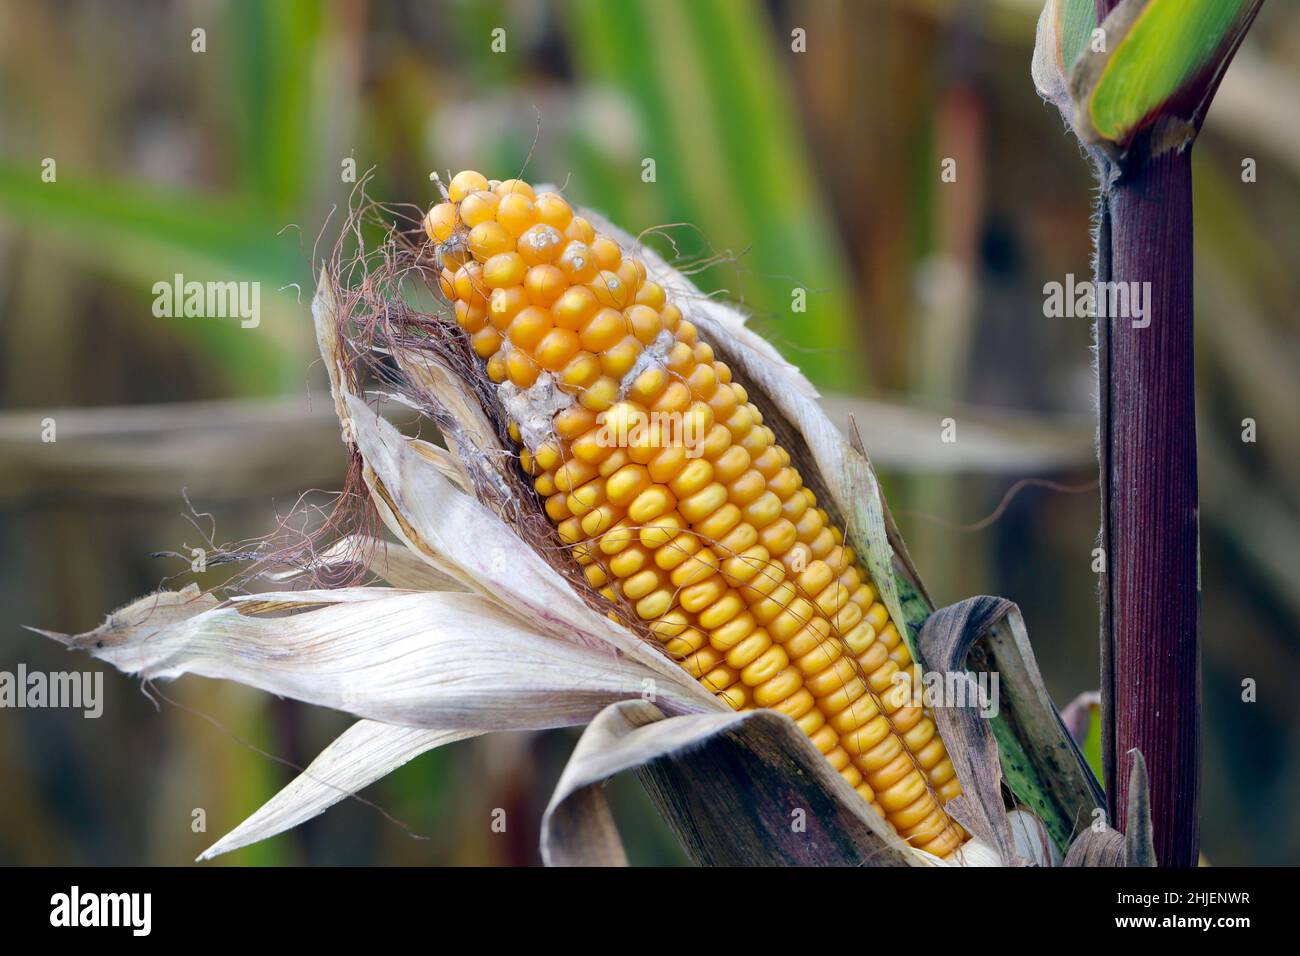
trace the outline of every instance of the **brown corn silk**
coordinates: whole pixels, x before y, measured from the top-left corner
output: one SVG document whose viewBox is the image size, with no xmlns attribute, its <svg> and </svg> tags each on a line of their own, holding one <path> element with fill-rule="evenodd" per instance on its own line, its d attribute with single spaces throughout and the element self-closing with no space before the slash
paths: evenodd
<svg viewBox="0 0 1300 956">
<path fill-rule="evenodd" d="M 521 179 L 496 182 L 470 171 L 459 173 L 424 220 L 445 295 L 494 387 L 521 462 L 562 542 L 571 549 L 591 587 L 644 625 L 670 656 L 726 704 L 739 711 L 766 706 L 791 717 L 840 775 L 914 847 L 946 858 L 967 836 L 942 808 L 961 788 L 931 715 L 919 701 L 920 671 L 867 574 L 740 383 L 634 255 L 596 230 L 555 192 L 539 193 Z"/>
</svg>

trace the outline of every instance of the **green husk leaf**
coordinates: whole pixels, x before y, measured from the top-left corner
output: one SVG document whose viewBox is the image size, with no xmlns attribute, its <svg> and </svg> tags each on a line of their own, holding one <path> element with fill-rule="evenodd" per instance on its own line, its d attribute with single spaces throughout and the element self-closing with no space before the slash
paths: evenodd
<svg viewBox="0 0 1300 956">
<path fill-rule="evenodd" d="M 1086 43 L 1071 72 L 1075 128 L 1082 140 L 1122 150 L 1128 147 L 1139 132 L 1159 124 L 1160 140 L 1155 149 L 1180 148 L 1194 138 L 1222 74 L 1261 5 L 1263 0 L 1125 0 L 1108 15 L 1101 26 L 1106 36 L 1105 50 L 1099 53 Z"/>
</svg>

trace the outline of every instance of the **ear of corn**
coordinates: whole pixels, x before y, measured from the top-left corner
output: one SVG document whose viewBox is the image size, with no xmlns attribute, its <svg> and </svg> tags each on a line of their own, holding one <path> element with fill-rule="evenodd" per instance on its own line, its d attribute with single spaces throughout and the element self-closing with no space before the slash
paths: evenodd
<svg viewBox="0 0 1300 956">
<path fill-rule="evenodd" d="M 563 542 L 573 548 L 589 582 L 611 601 L 625 601 L 688 672 L 735 710 L 769 706 L 791 717 L 844 778 L 913 846 L 944 857 L 961 845 L 966 834 L 942 809 L 961 789 L 933 720 L 912 694 L 920 672 L 864 571 L 747 394 L 641 263 L 572 210 L 563 198 L 514 179 L 495 183 L 469 170 L 456 175 L 424 223 L 442 266 L 440 286 L 502 398 L 521 460 Z"/>
</svg>

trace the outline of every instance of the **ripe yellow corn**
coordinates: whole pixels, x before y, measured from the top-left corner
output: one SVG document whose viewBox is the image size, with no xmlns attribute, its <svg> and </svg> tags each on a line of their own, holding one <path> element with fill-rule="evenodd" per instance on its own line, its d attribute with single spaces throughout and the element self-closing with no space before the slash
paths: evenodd
<svg viewBox="0 0 1300 956">
<path fill-rule="evenodd" d="M 912 699 L 918 669 L 869 579 L 745 391 L 641 264 L 552 193 L 537 193 L 523 181 L 492 182 L 470 170 L 452 178 L 445 201 L 431 209 L 424 224 L 443 265 L 439 283 L 491 379 L 516 399 L 557 388 L 569 401 L 532 442 L 512 423 L 521 459 L 563 541 L 573 548 L 590 584 L 612 601 L 624 599 L 688 673 L 733 708 L 771 707 L 791 717 L 846 780 L 913 846 L 946 857 L 965 840 L 965 832 L 941 809 L 961 788 L 931 716 Z"/>
</svg>

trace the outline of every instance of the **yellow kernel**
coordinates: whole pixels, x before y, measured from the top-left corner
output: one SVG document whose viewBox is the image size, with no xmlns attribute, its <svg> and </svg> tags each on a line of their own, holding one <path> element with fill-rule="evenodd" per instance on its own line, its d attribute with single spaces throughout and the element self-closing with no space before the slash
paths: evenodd
<svg viewBox="0 0 1300 956">
<path fill-rule="evenodd" d="M 659 547 L 655 554 L 655 562 L 662 569 L 668 571 L 674 570 L 703 547 L 702 543 L 696 535 L 683 533 L 677 535 L 671 540 Z"/>
<path fill-rule="evenodd" d="M 471 229 L 481 224 L 494 220 L 500 197 L 491 191 L 483 190 L 468 195 L 460 204 L 459 213 L 461 220 Z"/>
<path fill-rule="evenodd" d="M 645 281 L 638 290 L 634 301 L 638 304 L 647 306 L 657 312 L 664 308 L 666 299 L 663 287 L 652 281 Z"/>
<path fill-rule="evenodd" d="M 582 329 L 581 338 L 583 348 L 597 354 L 602 353 L 622 340 L 626 334 L 627 328 L 623 314 L 611 308 L 601 308 L 590 319 Z M 585 291 L 590 295 L 590 291 L 583 287 L 576 287 Z M 595 296 L 591 300 L 595 304 Z"/>
<path fill-rule="evenodd" d="M 456 300 L 453 309 L 457 323 L 469 333 L 475 332 L 482 328 L 487 319 L 487 311 L 481 306 L 475 306 L 461 300 Z"/>
<path fill-rule="evenodd" d="M 681 501 L 679 509 L 683 515 L 689 522 L 694 523 L 714 513 L 727 503 L 727 490 L 725 486 L 717 482 L 713 482 L 701 490 Z"/>
<path fill-rule="evenodd" d="M 644 466 L 637 464 L 629 464 L 616 471 L 607 481 L 606 491 L 610 501 L 617 505 L 626 506 L 642 491 L 652 484 L 648 471 Z"/>
<path fill-rule="evenodd" d="M 528 228 L 519 238 L 515 248 L 530 266 L 551 263 L 559 256 L 564 241 L 561 233 L 550 225 L 538 224 Z"/>
<path fill-rule="evenodd" d="M 803 681 L 802 677 L 797 669 L 787 667 L 762 685 L 754 689 L 754 703 L 761 707 L 770 707 L 782 701 L 799 689 Z"/>
<path fill-rule="evenodd" d="M 647 406 L 664 390 L 668 383 L 668 373 L 662 366 L 651 366 L 638 375 L 629 388 L 628 398 Z"/>
<path fill-rule="evenodd" d="M 660 333 L 662 326 L 659 314 L 653 309 L 645 305 L 632 305 L 624 311 L 624 316 L 633 335 L 644 344 L 651 344 Z"/>
<path fill-rule="evenodd" d="M 516 237 L 520 236 L 535 223 L 535 209 L 529 197 L 519 194 L 503 195 L 498 205 L 496 217 L 498 223 L 512 236 Z"/>
<path fill-rule="evenodd" d="M 760 529 L 769 525 L 780 517 L 782 504 L 779 498 L 771 492 L 767 490 L 756 500 L 744 507 L 744 515 L 753 527 Z"/>
<path fill-rule="evenodd" d="M 558 230 L 563 230 L 572 222 L 573 214 L 570 205 L 560 196 L 553 192 L 545 192 L 537 195 L 534 200 L 537 211 L 538 220 Z"/>
<path fill-rule="evenodd" d="M 658 589 L 636 603 L 635 608 L 639 617 L 644 620 L 652 620 L 661 616 L 670 609 L 675 598 L 674 592 L 668 589 Z"/>
<path fill-rule="evenodd" d="M 579 402 L 584 406 L 594 411 L 600 412 L 608 409 L 617 401 L 619 388 L 617 381 L 607 376 L 602 376 L 581 392 L 579 396 Z"/>
<path fill-rule="evenodd" d="M 692 397 L 689 388 L 683 383 L 679 381 L 670 381 L 664 391 L 653 401 L 650 410 L 655 413 L 676 415 L 685 412 L 690 407 Z M 685 435 L 683 430 L 681 439 L 685 439 Z"/>
<path fill-rule="evenodd" d="M 579 284 L 566 289 L 552 305 L 552 313 L 557 327 L 575 330 L 581 329 L 583 325 L 599 308 L 598 302 L 590 289 Z"/>
<path fill-rule="evenodd" d="M 426 232 L 430 239 L 436 242 L 445 242 L 450 239 L 457 225 L 457 214 L 455 206 L 449 202 L 444 202 L 436 205 L 430 209 L 425 218 L 424 224 Z"/>
<path fill-rule="evenodd" d="M 440 291 L 444 298 L 451 300 L 456 298 L 454 279 L 454 272 L 448 268 L 443 268 L 439 274 L 439 285 Z"/>
<path fill-rule="evenodd" d="M 597 423 L 597 415 L 575 404 L 557 413 L 553 421 L 556 434 L 562 439 L 573 440 L 591 430 Z M 594 357 L 580 353 L 564 371 L 566 377 L 578 361 L 594 361 Z"/>
<path fill-rule="evenodd" d="M 648 561 L 648 552 L 643 548 L 632 546 L 622 551 L 610 559 L 608 563 L 611 572 L 620 579 L 628 578 L 644 569 Z M 656 585 L 659 579 L 655 577 Z"/>
<path fill-rule="evenodd" d="M 512 321 L 507 332 L 510 342 L 520 350 L 532 350 L 553 326 L 549 312 L 535 306 L 528 306 L 521 310 Z"/>
<path fill-rule="evenodd" d="M 567 329 L 553 328 L 542 339 L 538 344 L 535 351 L 536 361 L 541 367 L 550 371 L 560 371 L 579 350 L 579 341 L 577 333 Z"/>
<path fill-rule="evenodd" d="M 507 354 L 506 361 L 507 375 L 512 383 L 519 388 L 527 388 L 534 384 L 538 374 L 538 369 L 529 355 L 521 349 L 513 349 Z"/>
<path fill-rule="evenodd" d="M 552 441 L 548 441 L 534 449 L 534 457 L 538 467 L 545 471 L 554 471 L 561 466 L 564 461 L 563 453 L 560 447 Z"/>
<path fill-rule="evenodd" d="M 506 330 L 512 319 L 528 304 L 523 288 L 517 285 L 506 288 L 495 288 L 488 301 L 487 310 L 488 318 L 497 329 Z"/>
<path fill-rule="evenodd" d="M 673 511 L 658 516 L 640 529 L 639 536 L 642 544 L 651 549 L 659 549 L 670 542 L 676 543 L 678 538 L 683 537 L 681 533 L 685 527 L 685 522 L 677 512 Z M 692 554 L 698 548 L 688 548 Z"/>
<path fill-rule="evenodd" d="M 725 583 L 717 574 L 701 582 L 682 589 L 679 593 L 679 602 L 684 609 L 693 613 L 697 613 L 721 598 L 728 588 Z"/>
<path fill-rule="evenodd" d="M 698 614 L 698 620 L 700 627 L 711 632 L 718 629 L 733 619 L 743 611 L 744 603 L 736 590 L 728 589 L 722 597 Z"/>
<path fill-rule="evenodd" d="M 481 222 L 469 231 L 469 238 L 466 244 L 477 261 L 485 261 L 502 252 L 508 252 L 515 246 L 510 237 L 496 222 Z"/>
<path fill-rule="evenodd" d="M 709 548 L 702 548 L 672 572 L 671 580 L 674 585 L 680 588 L 686 588 L 709 579 L 715 575 L 720 563 L 718 555 Z"/>
<path fill-rule="evenodd" d="M 566 497 L 566 505 L 572 513 L 581 517 L 587 514 L 605 502 L 605 493 L 602 480 L 597 478 L 584 484 Z"/>
<path fill-rule="evenodd" d="M 575 216 L 564 230 L 567 238 L 589 245 L 596 239 L 596 232 L 589 221 L 582 217 Z"/>
<path fill-rule="evenodd" d="M 741 670 L 741 679 L 747 685 L 752 687 L 760 685 L 776 676 L 789 662 L 788 655 L 780 645 L 772 645 Z"/>
<path fill-rule="evenodd" d="M 636 524 L 644 524 L 673 509 L 676 504 L 675 498 L 665 486 L 655 485 L 641 492 L 630 504 L 627 511 L 628 518 Z"/>
<path fill-rule="evenodd" d="M 555 493 L 547 498 L 545 504 L 545 509 L 552 522 L 557 524 L 571 517 L 572 514 L 567 505 L 564 494 Z"/>
<path fill-rule="evenodd" d="M 641 343 L 632 336 L 627 335 L 617 343 L 600 353 L 602 368 L 606 374 L 621 380 L 634 366 L 643 349 Z"/>
<path fill-rule="evenodd" d="M 604 270 L 613 270 L 617 268 L 622 258 L 621 250 L 617 243 L 605 236 L 598 236 L 587 241 L 599 269 Z"/>
<path fill-rule="evenodd" d="M 448 186 L 448 197 L 451 202 L 459 202 L 466 198 L 471 193 L 488 189 L 488 180 L 481 174 L 472 170 L 464 170 L 454 175 Z"/>
<path fill-rule="evenodd" d="M 476 262 L 469 262 L 457 269 L 454 278 L 454 292 L 456 297 L 465 301 L 471 305 L 486 305 L 485 290 L 482 278 L 482 266 Z"/>
<path fill-rule="evenodd" d="M 514 195 L 522 196 L 531 201 L 536 197 L 531 185 L 521 179 L 509 179 L 501 182 L 495 187 L 495 191 L 503 197 Z"/>
<path fill-rule="evenodd" d="M 673 444 L 661 451 L 649 464 L 650 473 L 654 480 L 661 483 L 669 483 L 680 473 L 689 459 L 689 451 L 683 444 Z"/>
<path fill-rule="evenodd" d="M 591 281 L 590 286 L 601 304 L 620 310 L 626 307 L 635 291 L 617 273 L 607 270 L 601 272 Z"/>
<path fill-rule="evenodd" d="M 484 284 L 489 288 L 496 289 L 520 285 L 526 273 L 526 265 L 521 257 L 512 250 L 491 256 L 484 264 L 482 270 Z"/>
<path fill-rule="evenodd" d="M 584 242 L 570 241 L 561 252 L 556 262 L 557 266 L 563 271 L 572 283 L 589 283 L 597 276 L 598 270 L 590 250 Z"/>
<path fill-rule="evenodd" d="M 568 287 L 568 280 L 559 269 L 551 265 L 536 265 L 529 269 L 524 281 L 524 287 L 530 301 L 535 305 L 549 308 Z"/>
<path fill-rule="evenodd" d="M 502 343 L 502 337 L 496 329 L 490 326 L 485 326 L 471 336 L 471 343 L 476 353 L 483 358 L 488 358 L 498 351 Z"/>
<path fill-rule="evenodd" d="M 712 464 L 703 459 L 694 459 L 687 464 L 673 481 L 669 482 L 670 489 L 680 497 L 686 498 L 694 494 L 709 484 L 712 480 L 714 470 Z"/>
<path fill-rule="evenodd" d="M 645 276 L 645 267 L 637 259 L 624 259 L 614 271 L 627 288 L 634 301 L 635 292 L 639 287 Z"/>
<path fill-rule="evenodd" d="M 580 351 L 564 368 L 561 374 L 561 386 L 570 392 L 574 392 L 587 388 L 601 376 L 600 360 L 590 352 Z M 595 414 L 589 410 L 575 404 L 559 415 L 571 413 Z M 560 423 L 560 417 L 557 416 L 556 423 L 557 431 L 564 437 L 575 437 L 564 430 Z"/>
<path fill-rule="evenodd" d="M 596 468 L 588 463 L 575 459 L 570 458 L 561 465 L 555 472 L 555 479 L 557 487 L 562 491 L 571 492 L 597 476 Z M 540 462 L 541 452 L 539 448 L 538 455 Z"/>
</svg>

